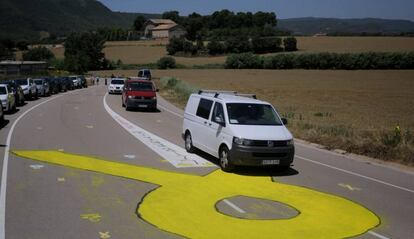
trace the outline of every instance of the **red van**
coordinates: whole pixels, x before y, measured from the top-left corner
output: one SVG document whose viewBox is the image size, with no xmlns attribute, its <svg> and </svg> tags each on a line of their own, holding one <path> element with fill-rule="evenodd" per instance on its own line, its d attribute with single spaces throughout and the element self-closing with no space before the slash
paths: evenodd
<svg viewBox="0 0 414 239">
<path fill-rule="evenodd" d="M 122 96 L 122 106 L 126 108 L 126 110 L 131 110 L 129 109 L 135 108 L 150 109 L 155 111 L 157 108 L 157 99 L 156 92 L 159 92 L 152 81 L 144 80 L 126 80 L 124 86 Z"/>
</svg>

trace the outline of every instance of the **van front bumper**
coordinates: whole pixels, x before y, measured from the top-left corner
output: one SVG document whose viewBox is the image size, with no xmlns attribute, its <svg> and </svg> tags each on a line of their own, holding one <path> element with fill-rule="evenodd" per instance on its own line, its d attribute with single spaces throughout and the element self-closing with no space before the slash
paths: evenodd
<svg viewBox="0 0 414 239">
<path fill-rule="evenodd" d="M 157 106 L 157 100 L 155 99 L 128 99 L 126 103 L 126 106 L 129 108 L 148 108 L 155 109 Z"/>
<path fill-rule="evenodd" d="M 277 147 L 266 147 L 246 146 L 235 144 L 233 142 L 232 148 L 230 151 L 231 160 L 232 164 L 236 165 L 249 166 L 285 166 L 290 165 L 293 161 L 294 157 L 295 149 L 293 145 L 289 146 Z"/>
</svg>

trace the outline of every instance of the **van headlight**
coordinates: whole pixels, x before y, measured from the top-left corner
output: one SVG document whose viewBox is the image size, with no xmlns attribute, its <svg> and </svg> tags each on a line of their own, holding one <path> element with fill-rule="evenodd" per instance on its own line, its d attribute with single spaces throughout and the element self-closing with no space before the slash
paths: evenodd
<svg viewBox="0 0 414 239">
<path fill-rule="evenodd" d="M 294 145 L 294 141 L 292 138 L 291 140 L 287 140 L 286 143 L 287 146 L 291 146 Z"/>
<path fill-rule="evenodd" d="M 128 96 L 129 99 L 133 99 L 135 97 L 131 95 Z"/>
<path fill-rule="evenodd" d="M 150 99 L 155 100 L 158 98 L 155 96 Z"/>
<path fill-rule="evenodd" d="M 234 143 L 238 145 L 250 146 L 254 144 L 254 141 L 253 140 L 245 139 L 237 137 L 234 137 L 233 140 Z"/>
</svg>

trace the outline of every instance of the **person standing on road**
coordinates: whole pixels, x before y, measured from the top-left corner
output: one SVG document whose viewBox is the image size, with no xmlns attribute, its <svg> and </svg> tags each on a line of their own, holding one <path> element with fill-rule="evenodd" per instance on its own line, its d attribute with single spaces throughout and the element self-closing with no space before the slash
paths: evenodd
<svg viewBox="0 0 414 239">
<path fill-rule="evenodd" d="M 97 77 L 97 85 L 99 85 L 99 77 Z"/>
</svg>

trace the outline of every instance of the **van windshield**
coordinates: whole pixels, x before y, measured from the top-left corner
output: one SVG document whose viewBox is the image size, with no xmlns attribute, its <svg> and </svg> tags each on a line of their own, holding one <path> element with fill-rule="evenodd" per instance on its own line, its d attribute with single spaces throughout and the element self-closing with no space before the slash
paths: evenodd
<svg viewBox="0 0 414 239">
<path fill-rule="evenodd" d="M 250 125 L 283 125 L 280 119 L 275 111 L 270 105 L 262 104 L 235 103 L 228 103 L 226 105 L 229 118 L 229 124 Z"/>
<path fill-rule="evenodd" d="M 7 94 L 6 87 L 1 86 L 0 89 L 0 95 L 4 95 Z"/>
<path fill-rule="evenodd" d="M 27 82 L 29 82 L 25 79 L 20 79 L 16 80 L 16 83 L 19 85 L 27 85 Z"/>
<path fill-rule="evenodd" d="M 153 87 L 152 83 L 148 82 L 131 82 L 128 84 L 128 88 L 135 91 L 153 91 Z"/>
</svg>

